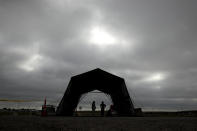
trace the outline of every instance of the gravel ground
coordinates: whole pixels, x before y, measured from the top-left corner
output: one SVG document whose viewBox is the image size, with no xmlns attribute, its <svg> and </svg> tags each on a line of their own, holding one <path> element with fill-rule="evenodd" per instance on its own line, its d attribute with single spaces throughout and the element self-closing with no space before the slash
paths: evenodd
<svg viewBox="0 0 197 131">
<path fill-rule="evenodd" d="M 18 131 L 72 131 L 197 131 L 197 117 L 49 117 L 29 116 L 1 116 L 0 119 L 0 131 L 11 131 L 9 130 Z"/>
</svg>

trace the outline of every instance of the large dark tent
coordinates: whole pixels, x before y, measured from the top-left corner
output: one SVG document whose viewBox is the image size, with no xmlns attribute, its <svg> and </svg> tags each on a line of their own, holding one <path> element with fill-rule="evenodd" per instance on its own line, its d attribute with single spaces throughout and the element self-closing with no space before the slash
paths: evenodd
<svg viewBox="0 0 197 131">
<path fill-rule="evenodd" d="M 112 101 L 114 105 L 114 108 L 118 114 L 118 115 L 123 116 L 130 116 L 134 115 L 134 107 L 127 90 L 126 85 L 124 79 L 109 73 L 100 69 L 95 69 L 88 72 L 75 76 L 72 77 L 70 81 L 63 97 L 56 111 L 57 115 L 66 116 L 72 116 L 77 106 L 81 96 L 85 93 L 86 93 L 90 92 L 94 90 L 98 90 L 111 96 Z"/>
</svg>

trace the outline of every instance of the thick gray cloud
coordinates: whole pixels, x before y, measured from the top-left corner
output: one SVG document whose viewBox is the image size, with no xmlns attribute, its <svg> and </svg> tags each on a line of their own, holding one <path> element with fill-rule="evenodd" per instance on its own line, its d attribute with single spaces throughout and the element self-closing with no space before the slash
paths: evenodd
<svg viewBox="0 0 197 131">
<path fill-rule="evenodd" d="M 0 94 L 0 98 L 7 99 L 41 100 L 46 96 L 51 103 L 57 103 L 61 98 L 69 81 L 70 77 L 98 67 L 117 75 L 125 78 L 130 94 L 134 101 L 135 105 L 144 109 L 167 110 L 196 109 L 197 101 L 197 63 L 195 59 L 197 56 L 197 27 L 196 0 L 128 0 L 99 0 L 84 0 L 80 1 L 74 0 L 59 0 L 55 1 L 51 0 L 16 0 L 0 0 Z"/>
</svg>

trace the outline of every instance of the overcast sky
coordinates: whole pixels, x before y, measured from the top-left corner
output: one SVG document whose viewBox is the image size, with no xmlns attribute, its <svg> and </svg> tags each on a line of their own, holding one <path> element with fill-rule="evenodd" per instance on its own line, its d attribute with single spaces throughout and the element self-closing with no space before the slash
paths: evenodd
<svg viewBox="0 0 197 131">
<path fill-rule="evenodd" d="M 136 106 L 154 110 L 160 109 L 165 110 L 183 110 L 197 109 L 197 15 L 197 0 L 0 0 L 0 99 L 44 100 L 45 95 L 50 102 L 58 103 L 67 87 L 70 77 L 96 68 L 100 68 L 125 79 L 130 94 Z"/>
</svg>

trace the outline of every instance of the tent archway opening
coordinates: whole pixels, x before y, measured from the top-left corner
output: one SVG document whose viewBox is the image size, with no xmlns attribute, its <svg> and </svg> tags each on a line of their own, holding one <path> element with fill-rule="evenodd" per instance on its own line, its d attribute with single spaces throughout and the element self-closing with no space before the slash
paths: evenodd
<svg viewBox="0 0 197 131">
<path fill-rule="evenodd" d="M 100 91 L 96 90 L 86 93 L 82 94 L 82 95 L 79 101 L 76 109 L 74 110 L 77 111 L 90 111 L 92 110 L 91 105 L 94 100 L 96 104 L 96 111 L 100 111 L 100 105 L 102 101 L 106 104 L 106 110 L 109 110 L 109 107 L 114 104 L 113 103 L 112 99 L 110 95 Z"/>
</svg>

